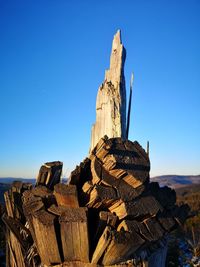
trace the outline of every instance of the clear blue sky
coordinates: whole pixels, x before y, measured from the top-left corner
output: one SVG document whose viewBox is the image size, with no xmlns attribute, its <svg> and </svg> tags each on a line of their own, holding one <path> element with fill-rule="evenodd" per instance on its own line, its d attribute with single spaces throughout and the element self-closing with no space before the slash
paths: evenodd
<svg viewBox="0 0 200 267">
<path fill-rule="evenodd" d="M 95 120 L 95 105 L 97 90 L 104 78 L 104 70 L 108 68 L 112 39 L 118 28 L 122 30 L 122 39 L 127 51 L 127 58 L 125 66 L 126 83 L 128 89 L 131 71 L 135 74 L 130 134 L 130 139 L 139 141 L 142 146 L 146 148 L 146 141 L 150 140 L 151 176 L 163 174 L 200 174 L 200 14 L 200 0 L 145 0 L 104 0 L 98 1 L 90 0 L 28 0 L 0 0 L 0 87 L 1 91 L 0 118 L 1 127 L 0 134 L 0 177 L 6 176 L 23 177 L 35 177 L 41 164 L 47 161 L 60 160 L 64 162 L 64 176 L 68 174 L 77 164 L 87 156 L 90 144 L 91 125 Z"/>
</svg>

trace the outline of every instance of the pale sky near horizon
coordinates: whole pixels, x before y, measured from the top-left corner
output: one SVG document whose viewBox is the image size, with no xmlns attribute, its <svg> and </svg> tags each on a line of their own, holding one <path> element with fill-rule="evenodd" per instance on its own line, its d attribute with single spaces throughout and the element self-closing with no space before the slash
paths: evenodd
<svg viewBox="0 0 200 267">
<path fill-rule="evenodd" d="M 127 52 L 125 67 L 125 72 L 128 96 L 129 83 L 131 72 L 134 71 L 134 85 L 129 140 L 136 140 L 145 148 L 148 139 L 150 143 L 151 176 L 167 174 L 200 174 L 200 74 L 200 1 L 196 0 L 139 0 L 105 0 L 97 1 L 87 0 L 83 1 L 79 0 L 58 1 L 52 0 L 0 0 L 0 88 L 1 92 L 0 119 L 1 123 L 0 140 L 0 177 L 35 177 L 42 163 L 55 160 L 64 161 L 63 175 L 68 176 L 71 170 L 83 160 L 88 154 L 90 143 L 91 126 L 95 121 L 95 106 L 97 90 L 104 78 L 104 71 L 108 68 L 113 36 L 119 28 L 122 33 L 122 40 Z"/>
</svg>

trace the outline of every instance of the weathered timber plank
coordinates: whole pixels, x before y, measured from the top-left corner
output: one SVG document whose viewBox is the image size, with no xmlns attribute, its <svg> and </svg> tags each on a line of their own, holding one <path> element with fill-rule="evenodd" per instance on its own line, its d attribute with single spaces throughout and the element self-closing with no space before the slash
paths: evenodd
<svg viewBox="0 0 200 267">
<path fill-rule="evenodd" d="M 25 226 L 20 223 L 20 221 L 16 220 L 15 219 L 4 214 L 2 217 L 2 220 L 5 224 L 7 228 L 8 229 L 12 232 L 19 242 L 24 251 L 25 251 L 28 245 L 28 244 L 24 238 L 24 237 L 21 231 L 22 229 L 26 234 L 27 236 L 31 236 L 29 231 Z"/>
<path fill-rule="evenodd" d="M 91 167 L 91 169 L 93 177 L 93 182 L 94 184 L 99 183 L 116 188 L 118 195 L 122 200 L 126 201 L 131 200 L 137 197 L 143 192 L 145 188 L 144 185 L 142 185 L 136 189 L 134 188 L 123 180 L 124 179 L 118 179 L 110 174 L 110 173 L 103 168 L 101 163 L 95 156 L 92 160 Z"/>
<path fill-rule="evenodd" d="M 90 198 L 86 206 L 90 208 L 92 207 L 95 208 L 104 208 L 109 206 L 116 202 L 119 198 L 115 189 L 111 187 L 108 187 L 100 185 L 95 185 L 92 190 L 90 194 Z"/>
<path fill-rule="evenodd" d="M 54 204 L 52 205 L 48 208 L 48 210 L 49 212 L 53 214 L 58 216 L 62 215 L 65 211 L 67 211 L 69 207 L 63 206 L 58 206 Z"/>
<path fill-rule="evenodd" d="M 85 208 L 67 208 L 65 212 L 60 216 L 59 220 L 61 228 L 61 235 L 62 243 L 64 258 L 65 261 L 70 261 L 77 260 L 85 262 L 89 262 L 89 242 L 87 224 L 87 218 Z"/>
<path fill-rule="evenodd" d="M 56 236 L 55 227 L 54 229 L 55 216 L 49 213 L 44 210 L 40 210 L 33 213 L 33 225 L 35 234 L 37 249 L 39 253 L 42 263 L 48 265 L 61 263 L 61 260 Z M 47 242 L 48 240 L 48 244 L 47 246 Z"/>
<path fill-rule="evenodd" d="M 151 234 L 148 230 L 144 223 L 136 221 L 137 220 L 123 220 L 118 226 L 117 231 L 121 231 L 122 230 L 127 231 L 131 233 L 134 232 L 138 234 L 143 239 L 150 242 L 155 240 L 154 239 Z"/>
<path fill-rule="evenodd" d="M 104 230 L 101 236 L 102 237 L 100 237 L 95 250 L 92 256 L 91 264 L 92 263 L 98 263 L 104 252 L 107 248 L 109 244 L 111 241 L 111 227 L 109 226 L 107 226 Z"/>
<path fill-rule="evenodd" d="M 135 232 L 131 233 L 123 231 L 118 232 L 113 230 L 112 232 L 112 236 L 111 241 L 106 250 L 104 256 L 103 254 L 102 263 L 104 265 L 109 265 L 118 264 L 125 261 L 129 259 L 131 259 L 131 255 L 144 244 L 145 241 L 136 233 Z"/>
<path fill-rule="evenodd" d="M 114 228 L 116 224 L 118 219 L 117 216 L 116 216 L 110 212 L 104 211 L 100 211 L 99 213 L 99 217 L 96 229 L 93 236 L 94 236 L 93 240 L 94 240 L 93 244 L 97 244 L 97 243 L 103 232 L 106 227 L 106 226 L 110 226 L 110 227 Z"/>
<path fill-rule="evenodd" d="M 42 165 L 39 171 L 38 178 L 37 176 L 36 186 L 40 185 L 44 185 L 51 189 L 53 189 L 54 185 L 60 182 L 60 178 L 61 176 L 63 163 L 59 161 L 55 161 L 53 162 L 48 162 Z"/>
<path fill-rule="evenodd" d="M 135 201 L 126 202 L 120 201 L 114 204 L 112 205 L 114 206 L 109 207 L 109 210 L 113 213 L 114 213 L 121 219 L 125 218 L 127 216 L 134 218 L 136 218 L 140 217 L 140 218 L 144 217 L 148 215 L 152 216 L 157 214 L 158 212 L 163 210 L 161 206 L 155 198 L 151 196 L 144 196 L 146 197 L 141 197 L 141 198 Z"/>
<path fill-rule="evenodd" d="M 73 185 L 69 184 L 69 185 L 58 183 L 60 184 L 55 185 L 54 188 L 54 194 L 56 198 L 57 204 L 62 206 L 71 207 L 79 207 L 77 192 L 77 190 L 76 185 Z"/>
<path fill-rule="evenodd" d="M 92 160 L 95 155 L 98 159 L 103 160 L 104 157 L 108 154 L 110 149 L 112 145 L 112 142 L 108 138 L 107 136 L 103 136 L 105 137 L 101 138 L 93 150 L 90 155 L 90 159 Z"/>
<path fill-rule="evenodd" d="M 9 253 L 10 255 L 14 255 L 12 259 L 10 258 L 9 257 L 9 261 L 12 267 L 21 267 L 25 267 L 24 255 L 23 255 L 21 246 L 18 240 L 14 234 L 12 232 L 8 231 L 9 241 L 9 248 L 8 246 Z M 4 196 L 5 198 L 5 203 L 6 207 L 7 215 L 14 219 L 19 218 L 19 213 L 17 212 L 17 208 L 15 205 L 14 201 L 13 192 L 11 188 L 9 191 L 5 192 Z M 17 261 L 17 266 L 16 265 L 16 259 Z"/>
<path fill-rule="evenodd" d="M 51 205 L 56 203 L 55 197 L 50 189 L 49 189 L 45 186 L 40 185 L 31 189 L 31 193 L 36 197 L 40 197 L 42 200 L 46 208 L 50 207 Z"/>
</svg>

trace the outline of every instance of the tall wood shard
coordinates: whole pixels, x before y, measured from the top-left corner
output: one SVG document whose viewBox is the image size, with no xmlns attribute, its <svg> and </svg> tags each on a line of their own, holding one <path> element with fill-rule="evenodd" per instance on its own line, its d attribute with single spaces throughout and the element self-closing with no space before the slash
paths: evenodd
<svg viewBox="0 0 200 267">
<path fill-rule="evenodd" d="M 92 128 L 91 141 L 91 151 L 99 140 L 101 138 L 106 135 L 110 138 L 115 137 L 119 137 L 126 138 L 126 93 L 124 71 L 124 65 L 126 56 L 126 52 L 121 42 L 121 35 L 119 29 L 113 39 L 111 55 L 110 60 L 110 67 L 105 73 L 105 78 L 103 83 L 99 88 L 96 101 L 96 121 Z"/>
<path fill-rule="evenodd" d="M 62 168 L 62 162 L 56 161 L 43 164 L 38 175 L 35 186 L 27 183 L 14 182 L 11 187 L 5 194 L 6 212 L 3 217 L 6 228 L 6 239 L 7 243 L 6 256 L 6 267 L 129 267 L 164 267 L 167 247 L 167 239 L 168 233 L 184 222 L 189 215 L 188 205 L 176 206 L 176 192 L 166 187 L 160 188 L 159 183 L 150 183 L 149 173 L 150 169 L 150 161 L 148 153 L 143 149 L 137 141 L 132 142 L 126 138 L 126 99 L 124 75 L 123 70 L 125 58 L 125 51 L 121 42 L 119 30 L 114 37 L 110 63 L 110 69 L 106 71 L 105 80 L 98 92 L 96 109 L 97 115 L 96 122 L 92 130 L 91 153 L 71 174 L 68 184 L 60 183 Z"/>
</svg>

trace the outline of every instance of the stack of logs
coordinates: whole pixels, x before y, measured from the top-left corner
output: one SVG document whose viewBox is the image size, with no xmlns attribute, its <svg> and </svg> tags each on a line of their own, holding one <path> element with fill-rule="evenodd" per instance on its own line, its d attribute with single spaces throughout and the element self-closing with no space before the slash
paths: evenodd
<svg viewBox="0 0 200 267">
<path fill-rule="evenodd" d="M 7 227 L 7 267 L 68 266 L 109 266 L 113 265 L 122 266 L 148 266 L 148 261 L 153 253 L 165 244 L 168 233 L 184 222 L 188 215 L 188 206 L 176 206 L 176 196 L 175 191 L 167 187 L 160 188 L 158 184 L 149 182 L 150 161 L 148 155 L 137 142 L 125 141 L 120 138 L 109 139 L 105 136 L 99 142 L 88 157 L 72 172 L 68 184 L 60 183 L 60 179 L 62 168 L 62 162 L 53 162 L 44 164 L 41 168 L 35 186 L 26 183 L 14 182 L 11 189 L 5 193 L 5 200 L 7 213 L 2 217 Z"/>
</svg>

